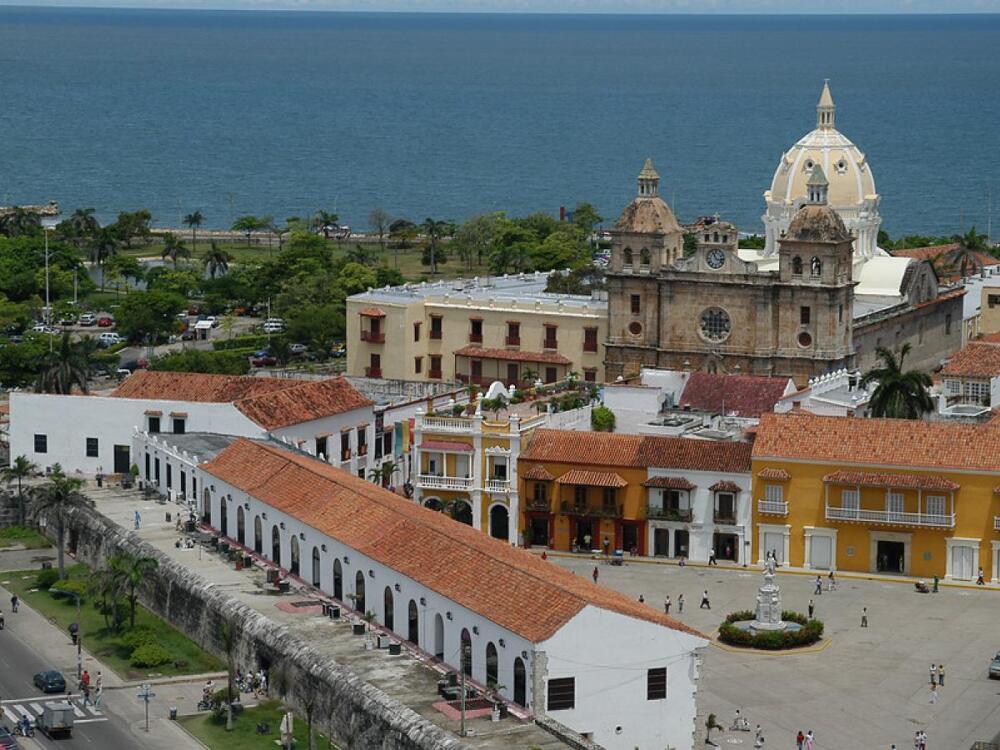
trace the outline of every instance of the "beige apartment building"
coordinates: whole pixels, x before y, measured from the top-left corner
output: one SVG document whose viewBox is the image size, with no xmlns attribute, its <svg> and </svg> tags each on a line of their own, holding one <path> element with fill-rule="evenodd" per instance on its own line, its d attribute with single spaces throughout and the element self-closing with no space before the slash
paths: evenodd
<svg viewBox="0 0 1000 750">
<path fill-rule="evenodd" d="M 604 382 L 604 343 L 607 332 L 607 301 L 602 292 L 589 296 L 545 293 L 548 273 L 538 272 L 509 276 L 487 277 L 388 287 L 354 295 L 347 300 L 347 371 L 350 375 L 405 380 L 436 380 L 487 385 L 496 380 L 519 386 L 529 385 L 538 379 L 548 383 L 564 379 L 572 371 L 583 381 Z"/>
</svg>

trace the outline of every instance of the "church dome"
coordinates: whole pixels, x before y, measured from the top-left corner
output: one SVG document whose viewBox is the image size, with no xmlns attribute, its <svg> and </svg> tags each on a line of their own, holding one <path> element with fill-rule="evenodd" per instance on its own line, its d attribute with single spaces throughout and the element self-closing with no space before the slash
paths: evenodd
<svg viewBox="0 0 1000 750">
<path fill-rule="evenodd" d="M 837 243 L 850 240 L 851 237 L 843 221 L 835 211 L 827 205 L 807 204 L 798 210 L 791 222 L 786 234 L 785 239 L 807 242 L 826 242 Z"/>
<path fill-rule="evenodd" d="M 647 159 L 638 177 L 638 195 L 624 210 L 613 228 L 620 232 L 643 233 L 661 233 L 665 234 L 680 233 L 681 229 L 672 210 L 658 195 L 659 175 L 653 167 L 651 160 Z"/>
</svg>

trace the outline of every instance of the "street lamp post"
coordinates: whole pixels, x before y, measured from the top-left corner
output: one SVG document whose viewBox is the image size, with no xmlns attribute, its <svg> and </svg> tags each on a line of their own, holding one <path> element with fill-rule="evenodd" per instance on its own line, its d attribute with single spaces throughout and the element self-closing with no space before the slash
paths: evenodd
<svg viewBox="0 0 1000 750">
<path fill-rule="evenodd" d="M 77 614 L 76 621 L 77 631 L 76 635 L 77 657 L 77 676 L 78 680 L 82 679 L 82 636 L 81 613 L 81 599 L 80 595 L 74 592 L 56 588 L 49 588 L 50 593 L 56 593 L 74 597 Z"/>
<path fill-rule="evenodd" d="M 46 217 L 41 219 L 41 223 L 44 234 L 45 288 L 45 306 L 44 321 L 47 326 L 51 324 L 50 274 L 49 232 L 57 226 L 58 220 L 54 217 Z M 51 334 L 49 334 L 49 350 L 52 351 L 53 343 Z"/>
</svg>

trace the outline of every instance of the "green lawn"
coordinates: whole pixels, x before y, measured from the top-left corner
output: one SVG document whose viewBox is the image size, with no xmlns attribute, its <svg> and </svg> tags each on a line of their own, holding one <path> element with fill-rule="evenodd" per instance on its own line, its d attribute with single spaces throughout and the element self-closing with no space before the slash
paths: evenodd
<svg viewBox="0 0 1000 750">
<path fill-rule="evenodd" d="M 264 702 L 253 708 L 249 708 L 234 718 L 233 730 L 227 733 L 225 717 L 218 718 L 210 714 L 199 714 L 179 717 L 178 721 L 185 729 L 211 750 L 273 750 L 277 747 L 276 740 L 280 739 L 279 729 L 283 714 L 281 702 L 272 700 Z M 306 723 L 297 717 L 294 723 L 295 748 L 302 750 L 308 748 Z M 315 736 L 315 750 L 325 750 L 329 748 L 337 748 L 328 739 L 317 732 Z M 271 735 L 261 735 L 256 733 L 256 724 L 264 720 L 270 724 Z"/>
<path fill-rule="evenodd" d="M 50 541 L 35 530 L 16 526 L 0 529 L 0 548 L 10 547 L 19 545 L 29 549 L 34 549 L 43 548 L 51 546 Z"/>
<path fill-rule="evenodd" d="M 113 633 L 106 629 L 103 615 L 96 609 L 92 601 L 83 599 L 81 611 L 81 623 L 84 647 L 121 676 L 130 679 L 138 679 L 158 675 L 177 675 L 224 671 L 224 664 L 191 641 L 163 620 L 141 606 L 137 609 L 136 625 L 150 628 L 156 634 L 156 642 L 163 646 L 182 666 L 170 664 L 148 669 L 136 669 L 129 665 L 130 649 L 121 643 L 121 634 Z M 15 593 L 27 604 L 51 620 L 65 633 L 77 616 L 75 602 L 71 597 L 61 597 L 34 588 L 38 570 L 9 572 L 2 575 L 5 587 Z M 71 579 L 86 578 L 90 571 L 83 565 L 73 565 L 66 570 Z"/>
</svg>

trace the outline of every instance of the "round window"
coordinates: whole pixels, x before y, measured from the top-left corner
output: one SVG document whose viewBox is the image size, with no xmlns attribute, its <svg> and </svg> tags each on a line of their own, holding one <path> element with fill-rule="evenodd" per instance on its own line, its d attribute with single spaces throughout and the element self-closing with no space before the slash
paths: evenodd
<svg viewBox="0 0 1000 750">
<path fill-rule="evenodd" d="M 729 336 L 731 332 L 731 321 L 728 313 L 720 308 L 709 308 L 702 312 L 699 321 L 700 333 L 707 340 L 713 342 L 720 342 L 726 340 Z"/>
<path fill-rule="evenodd" d="M 811 171 L 812 170 L 814 166 L 814 162 L 810 159 L 805 162 L 805 167 L 807 171 Z"/>
<path fill-rule="evenodd" d="M 812 342 L 812 337 L 810 333 L 805 331 L 801 331 L 798 336 L 798 344 L 802 347 L 807 347 L 811 346 Z"/>
<path fill-rule="evenodd" d="M 634 321 L 629 324 L 628 329 L 629 333 L 633 335 L 640 335 L 642 332 L 642 327 L 641 323 Z"/>
</svg>

